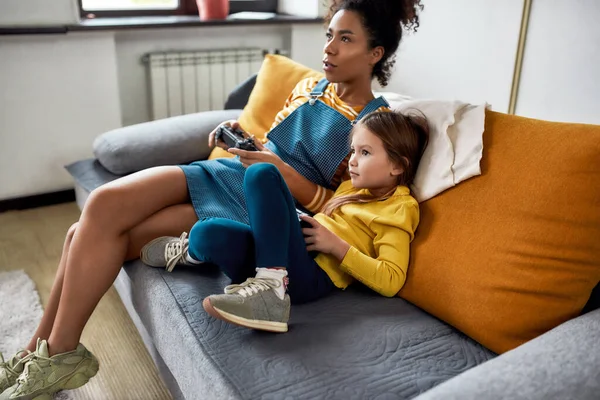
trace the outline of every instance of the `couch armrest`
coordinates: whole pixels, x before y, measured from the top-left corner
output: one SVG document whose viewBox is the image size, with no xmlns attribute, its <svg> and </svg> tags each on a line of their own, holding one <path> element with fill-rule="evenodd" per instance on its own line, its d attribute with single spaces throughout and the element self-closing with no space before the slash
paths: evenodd
<svg viewBox="0 0 600 400">
<path fill-rule="evenodd" d="M 535 400 L 569 399 L 588 400 L 598 399 L 600 391 L 600 310 L 595 310 L 563 324 L 545 334 L 477 367 L 463 373 L 418 396 L 415 400 L 458 400 L 483 399 L 490 400 L 507 399 L 516 400 L 520 399 Z"/>
<path fill-rule="evenodd" d="M 211 131 L 222 122 L 240 117 L 241 110 L 220 110 L 191 114 L 143 123 L 117 129 L 105 133 L 96 138 L 93 145 L 94 155 L 105 168 L 114 174 L 122 175 L 159 165 L 174 165 L 204 159 L 209 155 L 211 150 L 208 146 L 208 136 Z"/>
</svg>

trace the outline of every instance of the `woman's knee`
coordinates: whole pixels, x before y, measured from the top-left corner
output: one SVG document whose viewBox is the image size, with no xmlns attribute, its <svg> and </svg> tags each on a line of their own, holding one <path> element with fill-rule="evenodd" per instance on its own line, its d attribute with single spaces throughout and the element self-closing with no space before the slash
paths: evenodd
<svg viewBox="0 0 600 400">
<path fill-rule="evenodd" d="M 105 221 L 110 222 L 111 226 L 116 226 L 119 221 L 118 214 L 124 200 L 124 196 L 122 192 L 119 188 L 115 188 L 108 186 L 101 186 L 93 191 L 87 199 L 82 212 L 82 219 L 90 219 L 98 223 Z"/>
</svg>

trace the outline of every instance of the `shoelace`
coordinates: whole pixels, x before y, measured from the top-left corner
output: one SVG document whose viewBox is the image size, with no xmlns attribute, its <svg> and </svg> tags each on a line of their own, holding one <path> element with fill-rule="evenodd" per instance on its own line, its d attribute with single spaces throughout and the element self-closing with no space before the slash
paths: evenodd
<svg viewBox="0 0 600 400">
<path fill-rule="evenodd" d="M 246 281 L 240 284 L 229 285 L 225 287 L 225 294 L 233 294 L 237 293 L 245 297 L 256 294 L 260 291 L 264 291 L 273 288 L 273 289 L 277 288 L 281 286 L 281 282 L 279 280 L 271 278 L 248 278 Z"/>
<path fill-rule="evenodd" d="M 169 273 L 173 270 L 177 263 L 184 259 L 184 256 L 187 251 L 189 246 L 189 242 L 186 238 L 188 233 L 183 232 L 179 239 L 170 243 L 165 246 L 165 258 L 167 261 L 166 265 L 166 269 Z"/>
<path fill-rule="evenodd" d="M 51 363 L 54 361 L 50 358 L 42 356 L 35 353 L 30 353 L 27 357 L 28 357 L 27 361 L 25 365 L 23 373 L 17 378 L 17 384 L 21 385 L 26 382 L 31 374 L 31 368 L 34 367 L 39 371 L 37 372 L 43 372 L 43 368 L 38 365 L 39 360 L 47 361 Z"/>
<path fill-rule="evenodd" d="M 12 365 L 13 366 L 9 365 L 9 362 L 5 362 L 5 361 L 1 352 L 0 355 L 0 367 L 2 367 L 8 370 L 11 374 L 16 375 L 20 373 L 16 371 L 15 371 L 14 367 L 18 364 L 21 363 L 25 363 L 30 360 L 33 354 L 32 352 L 26 349 L 19 349 L 16 354 L 27 353 L 26 356 L 23 357 L 18 360 L 16 364 Z"/>
</svg>

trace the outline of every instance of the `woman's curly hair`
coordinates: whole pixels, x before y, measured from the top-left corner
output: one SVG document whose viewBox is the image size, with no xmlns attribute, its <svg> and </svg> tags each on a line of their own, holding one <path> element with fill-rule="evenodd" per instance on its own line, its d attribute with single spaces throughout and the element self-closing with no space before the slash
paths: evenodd
<svg viewBox="0 0 600 400">
<path fill-rule="evenodd" d="M 403 30 L 416 32 L 419 26 L 419 14 L 424 8 L 420 0 L 332 0 L 330 11 L 326 18 L 326 23 L 329 24 L 334 14 L 341 10 L 354 11 L 361 16 L 363 24 L 369 36 L 369 48 L 380 46 L 384 47 L 384 54 L 382 58 L 373 68 L 373 76 L 377 78 L 381 86 L 387 86 L 395 60 L 395 55 L 402 38 Z"/>
</svg>

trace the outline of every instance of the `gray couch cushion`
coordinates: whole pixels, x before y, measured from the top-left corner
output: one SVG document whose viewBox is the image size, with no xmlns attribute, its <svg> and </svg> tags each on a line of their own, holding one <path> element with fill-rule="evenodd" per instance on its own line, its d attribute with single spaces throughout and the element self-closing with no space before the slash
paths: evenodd
<svg viewBox="0 0 600 400">
<path fill-rule="evenodd" d="M 339 292 L 317 302 L 295 307 L 291 318 L 291 331 L 284 335 L 267 335 L 233 326 L 207 317 L 203 309 L 193 306 L 194 301 L 211 293 L 207 291 L 195 292 L 202 284 L 202 276 L 195 279 L 178 279 L 174 275 L 171 282 L 167 281 L 189 321 L 204 321 L 195 330 L 204 345 L 209 348 L 213 358 L 246 399 L 265 398 L 279 399 L 286 396 L 317 399 L 346 398 L 386 398 L 408 399 L 492 357 L 490 352 L 436 319 L 398 298 L 384 298 L 368 290 L 349 290 L 344 293 Z M 191 292 L 197 293 L 189 298 Z"/>
<path fill-rule="evenodd" d="M 187 398 L 221 398 L 221 392 L 229 392 L 228 398 L 251 399 L 410 399 L 458 374 L 494 357 L 492 353 L 447 325 L 399 298 L 384 298 L 363 287 L 355 287 L 343 292 L 337 292 L 319 301 L 293 307 L 289 333 L 273 334 L 244 329 L 210 317 L 201 306 L 203 298 L 210 294 L 220 293 L 229 280 L 214 267 L 178 268 L 172 273 L 149 268 L 136 261 L 125 268 L 132 282 L 141 319 L 150 323 L 156 346 Z M 147 275 L 158 274 L 169 289 L 168 295 L 161 289 L 163 298 L 151 300 L 162 303 L 162 307 L 153 307 L 147 302 L 155 293 L 153 286 L 148 286 Z M 193 332 L 193 338 L 182 336 L 183 332 Z M 203 370 L 204 378 L 193 377 Z"/>
<path fill-rule="evenodd" d="M 93 145 L 94 155 L 107 170 L 115 174 L 126 174 L 154 166 L 180 164 L 207 158 L 211 150 L 208 146 L 208 134 L 223 121 L 239 118 L 241 110 L 221 110 L 193 114 L 175 117 L 124 127 L 107 132 L 97 137 Z"/>
</svg>

